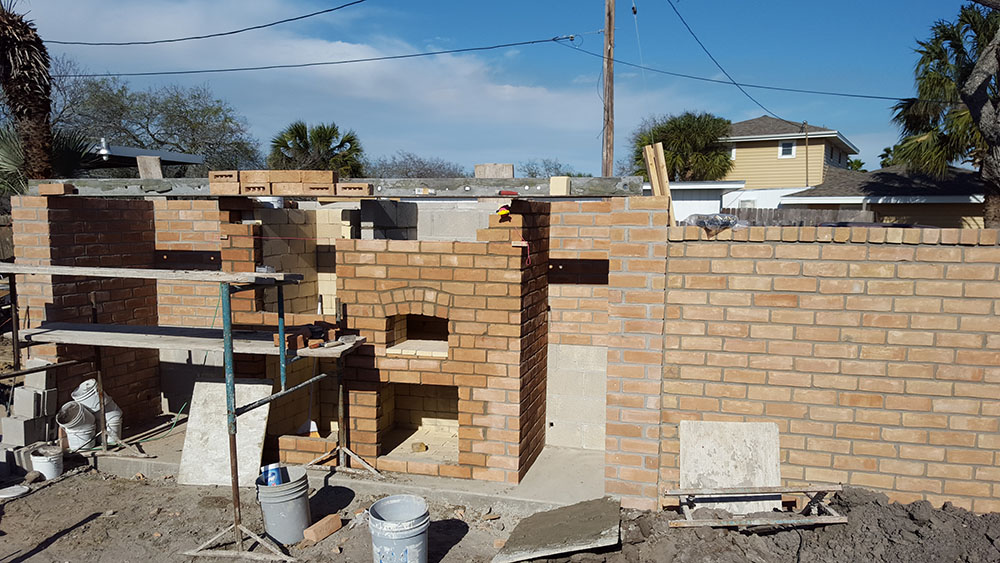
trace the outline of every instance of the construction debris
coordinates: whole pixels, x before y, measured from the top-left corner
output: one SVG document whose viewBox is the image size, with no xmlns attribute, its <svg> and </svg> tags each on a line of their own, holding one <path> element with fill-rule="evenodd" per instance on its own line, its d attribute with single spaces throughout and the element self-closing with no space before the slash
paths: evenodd
<svg viewBox="0 0 1000 563">
<path fill-rule="evenodd" d="M 500 551 L 493 559 L 493 563 L 510 563 L 615 545 L 619 542 L 620 530 L 620 503 L 609 496 L 535 514 L 524 519 L 516 526 Z"/>
</svg>

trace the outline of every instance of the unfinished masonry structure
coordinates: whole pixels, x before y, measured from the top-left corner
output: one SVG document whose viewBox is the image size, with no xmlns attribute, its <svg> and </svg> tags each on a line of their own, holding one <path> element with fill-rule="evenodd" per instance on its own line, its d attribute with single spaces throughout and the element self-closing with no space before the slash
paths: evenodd
<svg viewBox="0 0 1000 563">
<path fill-rule="evenodd" d="M 286 290 L 290 325 L 326 320 L 369 339 L 346 363 L 348 446 L 383 470 L 518 483 L 546 445 L 603 451 L 605 490 L 633 508 L 656 509 L 679 478 L 677 425 L 681 420 L 768 421 L 780 426 L 782 476 L 786 484 L 845 483 L 880 489 L 898 500 L 947 501 L 980 512 L 1000 510 L 1000 249 L 996 230 L 783 227 L 738 229 L 709 237 L 700 228 L 667 226 L 666 199 L 640 196 L 441 200 L 378 203 L 383 211 L 409 205 L 427 216 L 452 208 L 451 221 L 472 226 L 453 238 L 408 224 L 365 236 L 365 210 L 338 201 L 272 210 L 243 197 L 22 197 L 12 199 L 17 264 L 211 269 L 239 272 L 265 265 L 304 276 L 303 284 Z M 24 328 L 60 321 L 88 321 L 90 292 L 101 293 L 101 322 L 217 327 L 217 288 L 211 284 L 19 276 L 19 308 Z M 106 388 L 132 421 L 177 409 L 197 374 L 212 367 L 212 358 L 121 349 L 102 348 Z M 289 397 L 272 405 L 268 428 L 271 448 L 290 464 L 312 460 L 316 445 L 294 435 L 311 414 L 325 436 L 336 427 L 336 394 L 324 380 L 314 394 Z M 275 324 L 274 295 L 262 290 L 233 296 L 234 321 L 244 328 L 264 329 Z M 237 355 L 237 377 L 274 377 L 275 362 L 260 355 Z M 68 345 L 31 346 L 32 357 L 87 360 L 89 352 Z M 85 364 L 59 370 L 61 401 L 94 367 Z M 435 438 L 430 457 L 410 454 L 407 440 L 421 431 Z M 311 366 L 302 361 L 289 367 L 289 385 L 309 379 Z M 509 221 L 491 212 L 509 202 Z"/>
</svg>

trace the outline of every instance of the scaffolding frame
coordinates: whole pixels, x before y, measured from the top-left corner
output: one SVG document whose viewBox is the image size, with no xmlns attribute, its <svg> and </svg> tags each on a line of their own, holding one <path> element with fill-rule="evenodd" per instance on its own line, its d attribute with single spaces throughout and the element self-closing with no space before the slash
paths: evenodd
<svg viewBox="0 0 1000 563">
<path fill-rule="evenodd" d="M 320 373 L 291 388 L 287 388 L 287 364 L 299 356 L 296 351 L 290 359 L 287 349 L 284 298 L 284 286 L 297 283 L 303 279 L 303 275 L 278 273 L 232 273 L 209 271 L 31 265 L 0 263 L 0 274 L 8 279 L 12 308 L 12 342 L 15 372 L 7 376 L 71 365 L 67 362 L 21 371 L 20 352 L 20 332 L 15 275 L 38 275 L 185 281 L 218 283 L 223 326 L 221 344 L 226 390 L 227 422 L 233 507 L 233 525 L 186 555 L 194 556 L 234 556 L 265 560 L 289 560 L 242 525 L 241 518 L 236 436 L 237 432 L 237 416 L 307 387 L 330 376 L 326 373 Z M 273 286 L 277 291 L 278 356 L 280 391 L 247 405 L 236 406 L 234 338 L 231 297 L 235 293 Z M 44 322 L 39 328 L 23 331 L 31 342 L 91 344 L 95 352 L 98 394 L 102 413 L 104 409 L 104 395 L 102 385 L 99 346 L 81 337 L 83 332 L 66 323 L 52 323 L 60 330 L 50 331 Z M 342 464 L 346 454 L 356 457 L 344 444 L 342 357 L 365 342 L 365 338 L 355 337 L 336 346 L 305 351 L 303 355 L 337 360 L 339 426 L 338 431 L 338 445 Z M 145 336 L 150 337 L 149 346 L 131 341 L 126 347 L 157 349 L 177 349 L 186 342 L 193 349 L 217 349 L 211 340 L 177 337 L 168 345 L 152 340 L 163 336 L 152 330 L 146 333 L 132 329 L 129 333 L 138 340 Z M 236 552 L 208 550 L 208 545 L 233 530 Z M 255 554 L 243 551 L 243 531 L 274 554 Z M 118 325 L 97 325 L 97 299 L 91 294 L 93 308 L 90 326 L 102 327 Z M 102 442 L 106 450 L 107 436 L 102 415 Z M 77 338 L 83 342 L 71 342 Z"/>
</svg>

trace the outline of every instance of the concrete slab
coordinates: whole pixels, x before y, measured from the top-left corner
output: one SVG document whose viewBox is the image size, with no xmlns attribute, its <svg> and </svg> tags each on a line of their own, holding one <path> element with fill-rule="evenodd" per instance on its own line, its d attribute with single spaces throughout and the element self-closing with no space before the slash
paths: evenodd
<svg viewBox="0 0 1000 563">
<path fill-rule="evenodd" d="M 179 484 L 206 485 L 229 485 L 231 481 L 229 453 L 229 440 L 226 419 L 226 394 L 225 383 L 220 381 L 197 381 L 194 387 L 178 478 Z M 239 479 L 241 485 L 251 485 L 258 477 L 269 408 L 268 404 L 237 417 L 237 450 Z M 241 406 L 266 397 L 271 394 L 273 385 L 270 380 L 254 380 L 245 379 L 236 381 L 236 404 Z"/>
<path fill-rule="evenodd" d="M 778 426 L 774 423 L 682 421 L 680 425 L 680 488 L 756 487 L 781 485 Z M 723 509 L 735 514 L 746 514 L 780 508 L 780 494 L 761 501 L 736 501 L 731 497 L 725 502 L 703 503 L 706 507 Z"/>
<path fill-rule="evenodd" d="M 614 545 L 620 541 L 620 502 L 606 497 L 534 514 L 524 519 L 515 527 L 505 545 L 493 559 L 493 563 L 511 563 Z"/>
<path fill-rule="evenodd" d="M 604 479 L 605 455 L 602 451 L 546 446 L 522 480 L 510 493 L 515 497 L 533 499 L 558 505 L 567 505 L 604 496 Z"/>
</svg>

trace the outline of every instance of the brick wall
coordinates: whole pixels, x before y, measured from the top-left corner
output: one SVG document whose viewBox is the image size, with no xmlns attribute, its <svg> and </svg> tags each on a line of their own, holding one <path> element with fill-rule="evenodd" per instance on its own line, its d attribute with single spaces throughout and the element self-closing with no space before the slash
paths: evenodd
<svg viewBox="0 0 1000 563">
<path fill-rule="evenodd" d="M 317 218 L 316 211 L 295 209 L 280 209 L 258 208 L 253 215 L 262 222 L 261 229 L 262 245 L 261 264 L 272 267 L 278 272 L 300 274 L 304 276 L 302 282 L 284 288 L 285 308 L 286 313 L 316 313 L 318 305 L 317 260 Z M 277 290 L 267 289 L 263 291 L 265 309 L 274 313 L 277 309 Z"/>
<path fill-rule="evenodd" d="M 712 242 L 698 229 L 670 228 L 667 285 L 666 360 L 663 401 L 662 486 L 676 485 L 678 440 L 675 425 L 682 419 L 776 422 L 781 433 L 782 476 L 785 483 L 844 483 L 880 489 L 899 501 L 926 499 L 938 504 L 947 501 L 979 512 L 1000 510 L 1000 418 L 1000 340 L 997 230 L 942 230 L 791 228 L 754 228 L 722 234 Z"/>
<path fill-rule="evenodd" d="M 606 200 L 592 201 L 558 201 L 551 204 L 549 291 L 550 319 L 550 341 L 554 344 L 590 345 L 606 345 L 608 314 L 608 255 L 610 228 L 610 202 Z"/>
<path fill-rule="evenodd" d="M 218 202 L 214 200 L 192 200 L 157 198 L 153 200 L 155 228 L 155 267 L 167 269 L 202 270 L 221 270 L 220 215 Z M 156 282 L 158 315 L 160 325 L 193 326 L 221 326 L 218 305 L 218 284 L 161 280 Z"/>
<path fill-rule="evenodd" d="M 19 264 L 148 268 L 154 263 L 153 206 L 147 201 L 118 199 L 17 196 L 12 198 L 15 262 Z M 18 305 L 23 328 L 35 327 L 44 321 L 89 323 L 91 319 L 90 295 L 95 293 L 98 306 L 98 322 L 122 324 L 157 324 L 156 284 L 151 280 L 54 276 L 17 276 L 19 298 Z M 122 407 L 127 424 L 156 416 L 159 412 L 158 354 L 154 351 L 101 347 L 105 391 Z M 25 349 L 24 354 L 53 361 L 73 359 L 88 360 L 93 358 L 93 347 L 44 345 Z M 60 405 L 70 399 L 70 393 L 80 382 L 95 375 L 93 363 L 88 363 L 58 370 L 57 379 Z"/>
</svg>

